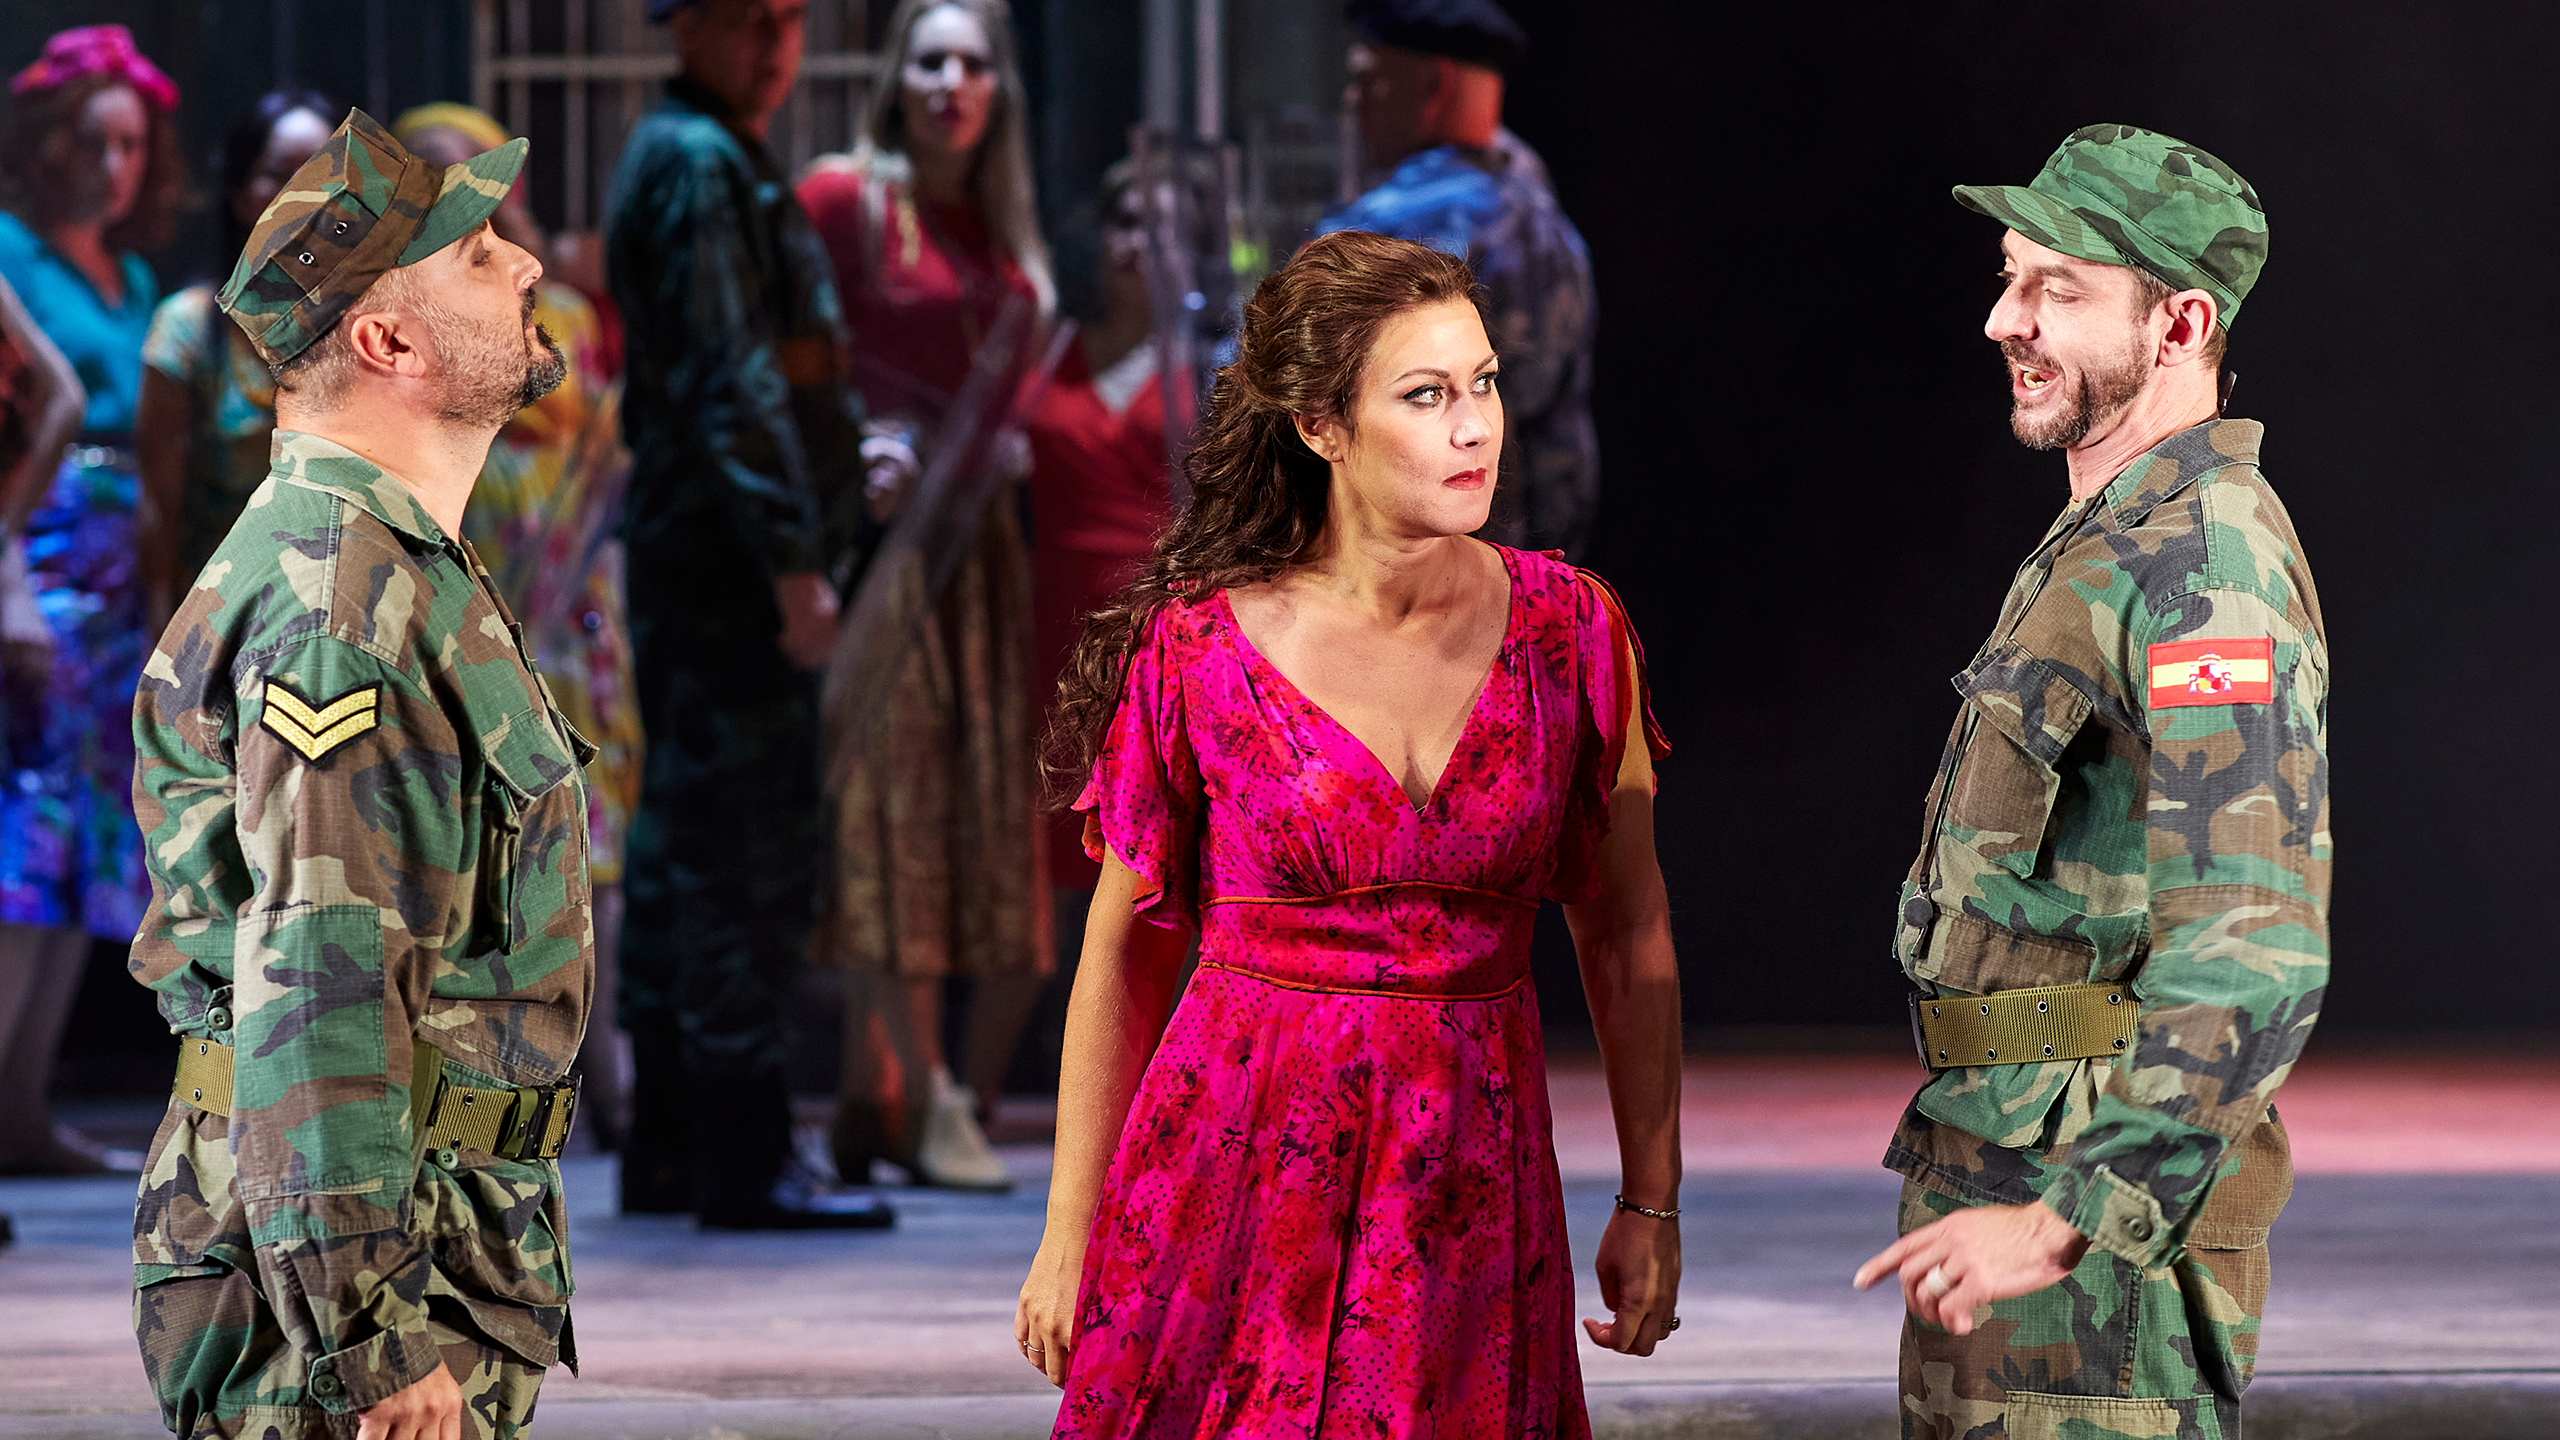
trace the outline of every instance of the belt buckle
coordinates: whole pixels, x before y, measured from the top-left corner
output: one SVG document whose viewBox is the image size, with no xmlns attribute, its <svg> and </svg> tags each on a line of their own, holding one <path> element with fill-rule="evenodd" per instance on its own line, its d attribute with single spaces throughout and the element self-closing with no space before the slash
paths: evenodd
<svg viewBox="0 0 2560 1440">
<path fill-rule="evenodd" d="M 498 1153 L 508 1159 L 551 1158 L 559 1154 L 572 1125 L 580 1088 L 580 1077 L 568 1076 L 548 1086 L 519 1089 L 507 1115 Z"/>
<path fill-rule="evenodd" d="M 1923 1003 L 1936 997 L 1915 989 L 1906 998 L 1915 1053 L 1924 1069 L 1934 1073 L 1938 1067 L 1931 1062 L 1920 1010 Z"/>
</svg>

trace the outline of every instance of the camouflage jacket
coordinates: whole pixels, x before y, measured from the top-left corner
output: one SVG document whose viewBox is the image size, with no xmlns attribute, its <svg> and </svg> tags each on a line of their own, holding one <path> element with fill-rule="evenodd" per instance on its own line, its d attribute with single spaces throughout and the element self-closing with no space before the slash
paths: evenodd
<svg viewBox="0 0 2560 1440">
<path fill-rule="evenodd" d="M 409 1113 L 414 1043 L 432 1041 L 458 1083 L 531 1086 L 557 1079 L 575 1054 L 592 1000 L 593 960 L 583 787 L 576 770 L 593 751 L 559 719 L 485 570 L 389 473 L 319 436 L 278 430 L 272 471 L 184 600 L 144 670 L 135 703 L 136 805 L 155 891 L 130 961 L 174 1031 L 233 1045 L 234 1108 L 227 1120 L 174 1101 L 154 1143 L 136 1214 L 137 1285 L 232 1269 L 247 1271 L 313 1372 L 311 1404 L 356 1411 L 408 1385 L 442 1362 L 425 1324 L 431 1294 L 459 1302 L 488 1337 L 542 1366 L 561 1358 L 570 1281 L 556 1164 L 426 1149 Z"/>
<path fill-rule="evenodd" d="M 2136 1041 L 2124 1058 L 1944 1070 L 1917 1094 L 1885 1162 L 1940 1193 L 2005 1204 L 2041 1199 L 2107 1250 L 2147 1265 L 2175 1252 L 2232 1144 L 2261 1121 L 2314 1024 L 2327 973 L 2331 850 L 2325 732 L 2328 661 L 2317 596 L 2290 519 L 2257 467 L 2261 425 L 2224 419 L 2179 432 L 2137 459 L 2096 496 L 2070 505 L 2017 575 L 1990 640 L 1953 683 L 1964 699 L 1928 800 L 1924 845 L 1903 891 L 1896 957 L 1922 990 L 1941 996 L 2125 979 L 2140 1003 Z"/>
<path fill-rule="evenodd" d="M 607 261 L 612 295 L 626 326 L 625 436 L 633 458 L 623 530 L 634 557 L 645 564 L 655 555 L 743 554 L 767 575 L 830 571 L 862 527 L 861 405 L 848 384 L 842 316 L 827 252 L 776 163 L 709 92 L 680 77 L 631 132 L 608 201 Z"/>
<path fill-rule="evenodd" d="M 1321 219 L 1317 234 L 1356 228 L 1423 242 L 1467 260 L 1488 294 L 1488 326 L 1501 355 L 1506 434 L 1503 481 L 1487 536 L 1520 549 L 1558 548 L 1581 560 L 1592 534 L 1599 491 L 1599 452 L 1589 406 L 1595 314 L 1591 266 L 1583 238 L 1558 205 L 1541 158 L 1505 129 L 1488 150 L 1446 144 L 1408 157 L 1378 186 Z"/>
</svg>

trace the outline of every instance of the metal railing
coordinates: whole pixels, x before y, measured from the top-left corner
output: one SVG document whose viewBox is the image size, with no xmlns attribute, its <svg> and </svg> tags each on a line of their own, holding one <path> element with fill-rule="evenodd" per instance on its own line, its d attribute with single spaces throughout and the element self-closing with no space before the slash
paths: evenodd
<svg viewBox="0 0 2560 1440">
<path fill-rule="evenodd" d="M 646 0 L 474 0 L 472 36 L 473 102 L 515 133 L 533 139 L 531 196 L 537 216 L 554 229 L 585 230 L 601 225 L 607 191 L 626 136 L 677 67 L 670 34 L 646 21 Z M 793 174 L 818 154 L 850 148 L 882 68 L 881 58 L 863 48 L 862 6 L 820 6 L 809 11 L 807 43 L 797 83 L 767 136 L 778 161 Z"/>
</svg>

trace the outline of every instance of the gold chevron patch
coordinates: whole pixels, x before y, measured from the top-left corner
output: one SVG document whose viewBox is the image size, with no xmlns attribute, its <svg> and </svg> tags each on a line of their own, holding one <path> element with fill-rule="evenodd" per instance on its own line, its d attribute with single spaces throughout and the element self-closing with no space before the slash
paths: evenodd
<svg viewBox="0 0 2560 1440">
<path fill-rule="evenodd" d="M 265 706 L 260 723 L 308 761 L 317 762 L 341 746 L 377 727 L 380 686 L 370 684 L 316 706 L 281 682 L 269 680 L 265 688 Z"/>
</svg>

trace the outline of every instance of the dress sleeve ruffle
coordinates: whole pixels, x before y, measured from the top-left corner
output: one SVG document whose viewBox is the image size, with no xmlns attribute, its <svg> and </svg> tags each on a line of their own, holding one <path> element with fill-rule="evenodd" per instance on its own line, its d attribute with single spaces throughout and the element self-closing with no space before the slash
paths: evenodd
<svg viewBox="0 0 2560 1440">
<path fill-rule="evenodd" d="M 1177 618 L 1175 602 L 1152 617 L 1124 672 L 1118 704 L 1107 728 L 1090 779 L 1072 808 L 1083 817 L 1084 849 L 1097 863 L 1114 853 L 1140 880 L 1133 913 L 1168 929 L 1197 929 L 1199 849 L 1205 797 L 1197 761 L 1186 732 Z"/>
<path fill-rule="evenodd" d="M 1653 712 L 1641 645 L 1615 592 L 1594 573 L 1582 569 L 1575 572 L 1572 646 L 1583 735 L 1557 846 L 1556 866 L 1545 895 L 1562 904 L 1580 904 L 1595 898 L 1600 890 L 1599 849 L 1611 826 L 1611 803 L 1628 744 L 1630 711 L 1640 724 L 1642 740 L 1656 764 L 1670 752 L 1670 745 Z"/>
</svg>

